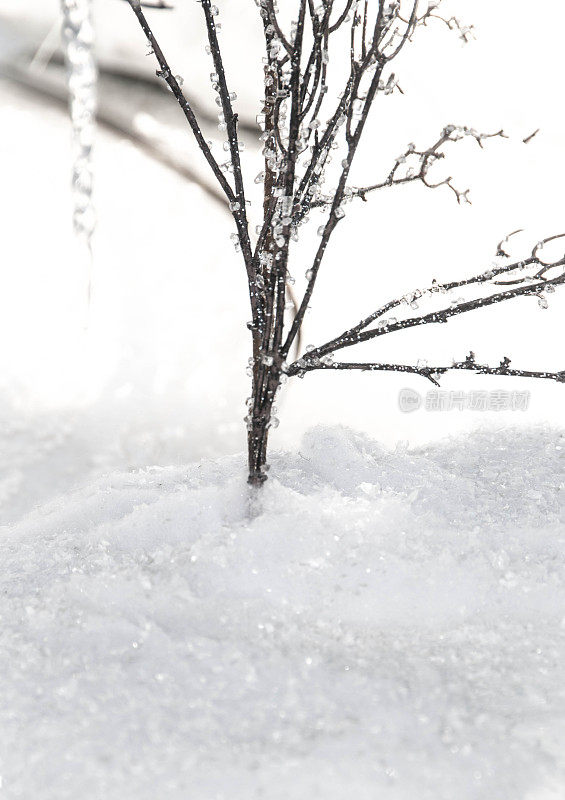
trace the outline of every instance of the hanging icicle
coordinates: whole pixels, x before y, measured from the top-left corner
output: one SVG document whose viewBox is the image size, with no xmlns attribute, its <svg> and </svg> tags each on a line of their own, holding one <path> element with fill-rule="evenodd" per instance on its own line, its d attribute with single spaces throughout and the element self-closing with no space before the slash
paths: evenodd
<svg viewBox="0 0 565 800">
<path fill-rule="evenodd" d="M 97 74 L 94 52 L 94 36 L 92 20 L 92 0 L 61 0 L 63 19 L 62 36 L 67 68 L 70 112 L 72 124 L 73 146 L 72 186 L 73 194 L 73 224 L 75 232 L 86 244 L 90 253 L 95 223 L 95 218 L 92 194 L 93 175 L 92 154 L 95 126 Z"/>
</svg>

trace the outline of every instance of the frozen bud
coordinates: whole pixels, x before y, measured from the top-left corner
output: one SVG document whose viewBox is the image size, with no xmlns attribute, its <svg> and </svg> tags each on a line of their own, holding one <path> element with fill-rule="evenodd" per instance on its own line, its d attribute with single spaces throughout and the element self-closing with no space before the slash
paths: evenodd
<svg viewBox="0 0 565 800">
<path fill-rule="evenodd" d="M 548 307 L 548 303 L 547 298 L 540 294 L 538 297 L 538 303 L 539 307 L 543 309 L 547 309 Z"/>
<path fill-rule="evenodd" d="M 175 75 L 175 79 L 180 88 L 181 87 L 183 86 L 184 80 L 181 75 Z"/>
<path fill-rule="evenodd" d="M 325 232 L 326 226 L 324 225 L 322 225 L 318 227 L 317 231 L 317 235 L 319 236 L 323 236 Z"/>
<path fill-rule="evenodd" d="M 355 99 L 352 103 L 351 107 L 352 113 L 353 118 L 359 118 L 362 114 L 364 106 L 363 101 L 359 99 Z"/>
<path fill-rule="evenodd" d="M 239 202 L 238 201 L 234 201 L 229 204 L 230 211 L 235 212 L 240 210 L 241 206 Z"/>
<path fill-rule="evenodd" d="M 274 362 L 273 355 L 263 354 L 261 357 L 261 363 L 266 366 L 272 366 Z"/>
<path fill-rule="evenodd" d="M 344 217 L 345 213 L 342 207 L 338 206 L 335 210 L 334 214 L 337 219 L 340 219 Z"/>
<path fill-rule="evenodd" d="M 280 198 L 280 203 L 281 215 L 286 217 L 290 215 L 292 211 L 293 203 L 293 199 L 292 195 L 285 195 Z"/>
<path fill-rule="evenodd" d="M 240 252 L 241 247 L 238 234 L 237 233 L 233 233 L 231 234 L 230 235 L 230 239 L 235 248 L 236 252 Z"/>
<path fill-rule="evenodd" d="M 308 269 L 307 271 L 306 269 L 305 276 L 306 280 L 309 281 L 313 278 L 314 274 L 314 272 L 312 269 Z"/>
</svg>

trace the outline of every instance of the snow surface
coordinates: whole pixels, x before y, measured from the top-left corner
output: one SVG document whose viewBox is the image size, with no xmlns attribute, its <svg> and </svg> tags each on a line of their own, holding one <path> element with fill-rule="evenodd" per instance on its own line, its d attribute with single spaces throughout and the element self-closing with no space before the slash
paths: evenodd
<svg viewBox="0 0 565 800">
<path fill-rule="evenodd" d="M 565 502 L 564 435 L 553 429 L 493 430 L 419 449 L 386 449 L 364 435 L 344 428 L 319 427 L 306 434 L 297 453 L 276 453 L 260 502 L 250 500 L 240 455 L 178 467 L 114 473 L 51 502 L 1 532 L 1 676 L 0 730 L 3 797 L 37 799 L 306 800 L 557 800 L 565 795 Z"/>
</svg>

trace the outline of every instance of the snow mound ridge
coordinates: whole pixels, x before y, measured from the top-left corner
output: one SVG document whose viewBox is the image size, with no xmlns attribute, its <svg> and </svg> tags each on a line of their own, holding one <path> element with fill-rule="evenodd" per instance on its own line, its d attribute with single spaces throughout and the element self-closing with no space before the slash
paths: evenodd
<svg viewBox="0 0 565 800">
<path fill-rule="evenodd" d="M 241 458 L 109 476 L 46 505 L 11 527 L 1 529 L 0 722 L 2 788 L 7 798 L 57 799 L 310 800 L 553 800 L 565 796 L 565 491 L 565 436 L 552 430 L 489 431 L 419 450 L 387 450 L 361 434 L 340 428 L 317 428 L 307 434 L 297 454 L 276 454 L 260 501 L 250 501 Z"/>
</svg>

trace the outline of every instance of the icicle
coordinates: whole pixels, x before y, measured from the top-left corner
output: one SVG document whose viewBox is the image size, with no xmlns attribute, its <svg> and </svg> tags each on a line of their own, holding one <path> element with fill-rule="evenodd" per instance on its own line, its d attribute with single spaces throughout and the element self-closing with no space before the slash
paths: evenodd
<svg viewBox="0 0 565 800">
<path fill-rule="evenodd" d="M 95 128 L 97 71 L 94 56 L 94 37 L 92 19 L 92 0 L 61 0 L 63 18 L 62 35 L 67 70 L 70 113 L 72 125 L 73 153 L 72 180 L 73 202 L 73 226 L 76 234 L 85 243 L 91 259 L 91 245 L 95 224 L 94 208 L 92 198 L 93 171 L 92 162 L 92 152 Z M 90 296 L 90 284 L 88 290 Z"/>
</svg>

